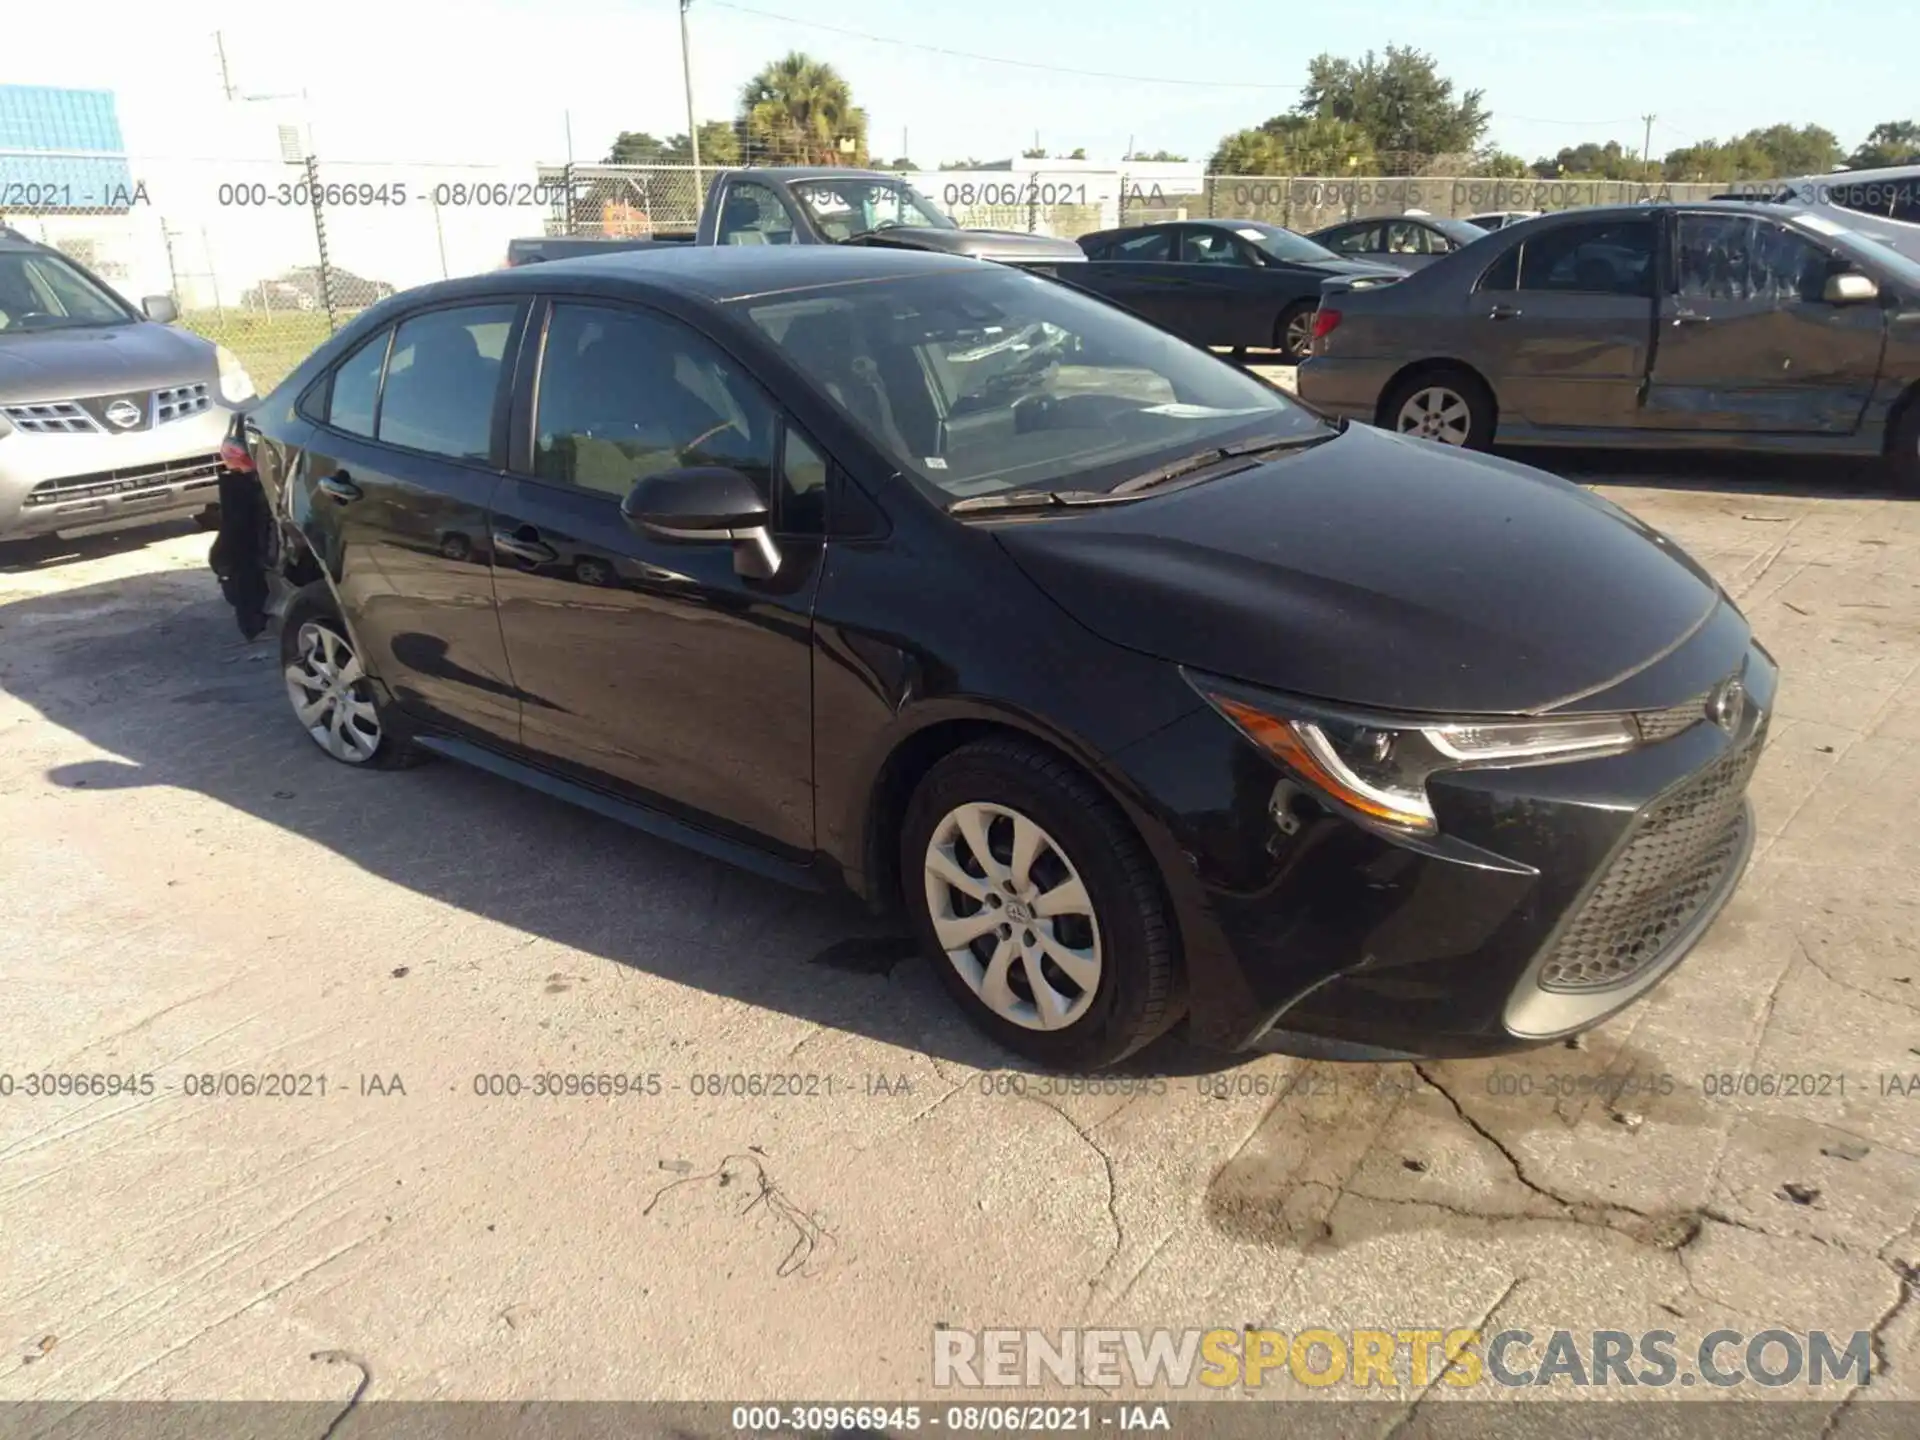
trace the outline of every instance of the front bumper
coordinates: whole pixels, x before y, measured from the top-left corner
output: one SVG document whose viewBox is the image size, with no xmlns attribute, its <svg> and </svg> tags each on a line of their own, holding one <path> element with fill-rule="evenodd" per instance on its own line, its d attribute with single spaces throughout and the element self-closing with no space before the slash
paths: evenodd
<svg viewBox="0 0 1920 1440">
<path fill-rule="evenodd" d="M 1296 377 L 1296 389 L 1300 398 L 1316 408 L 1334 416 L 1369 423 L 1375 421 L 1382 392 L 1394 371 L 1394 362 L 1374 359 L 1351 359 L 1310 354 L 1300 364 Z"/>
<path fill-rule="evenodd" d="M 218 452 L 231 420 L 231 412 L 217 405 L 208 410 L 145 430 L 123 434 L 37 434 L 18 430 L 0 437 L 0 539 L 14 539 L 123 523 L 139 523 L 177 513 L 200 510 L 215 501 L 219 470 Z"/>
<path fill-rule="evenodd" d="M 1451 773 L 1431 783 L 1445 845 L 1416 846 L 1384 839 L 1319 803 L 1210 711 L 1198 712 L 1119 756 L 1135 792 L 1160 797 L 1162 867 L 1180 920 L 1187 961 L 1190 1025 L 1196 1041 L 1221 1048 L 1296 1048 L 1304 1038 L 1347 1058 L 1433 1058 L 1497 1053 L 1542 1043 L 1596 1025 L 1646 993 L 1696 945 L 1737 887 L 1754 835 L 1746 788 L 1766 738 L 1778 671 L 1762 649 L 1750 644 L 1742 664 L 1750 703 L 1731 734 L 1706 719 L 1626 754 L 1577 762 Z"/>
</svg>

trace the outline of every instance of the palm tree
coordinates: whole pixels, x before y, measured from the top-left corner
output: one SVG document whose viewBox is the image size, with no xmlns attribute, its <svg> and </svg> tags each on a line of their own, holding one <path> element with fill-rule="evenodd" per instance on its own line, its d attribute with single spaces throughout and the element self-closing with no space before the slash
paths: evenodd
<svg viewBox="0 0 1920 1440">
<path fill-rule="evenodd" d="M 753 160 L 777 163 L 866 165 L 866 112 L 853 104 L 849 84 L 833 67 L 799 52 L 793 52 L 767 65 L 745 85 L 741 97 L 741 118 Z"/>
</svg>

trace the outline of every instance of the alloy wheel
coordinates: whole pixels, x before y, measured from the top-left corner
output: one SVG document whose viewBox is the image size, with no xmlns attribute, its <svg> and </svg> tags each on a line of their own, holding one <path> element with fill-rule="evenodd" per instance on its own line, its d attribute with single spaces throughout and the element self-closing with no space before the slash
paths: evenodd
<svg viewBox="0 0 1920 1440">
<path fill-rule="evenodd" d="M 1053 837 L 1029 817 L 1001 804 L 969 803 L 955 807 L 934 827 L 925 856 L 925 890 L 934 932 L 949 963 L 984 1004 L 1009 1022 L 1030 1030 L 1059 1030 L 1081 1019 L 1095 998 L 1102 976 L 1101 936 L 1091 900 L 1079 872 Z"/>
<path fill-rule="evenodd" d="M 1289 319 L 1283 338 L 1287 355 L 1298 358 L 1304 357 L 1309 353 L 1313 336 L 1314 312 L 1305 311 Z"/>
<path fill-rule="evenodd" d="M 1402 405 L 1396 419 L 1396 429 L 1402 434 L 1411 434 L 1452 446 L 1465 446 L 1471 431 L 1472 419 L 1471 408 L 1466 398 L 1457 391 L 1444 385 L 1429 385 L 1414 391 Z"/>
<path fill-rule="evenodd" d="M 347 638 L 331 626 L 315 621 L 306 621 L 298 631 L 296 657 L 284 670 L 290 700 L 299 720 L 312 739 L 333 758 L 348 764 L 363 764 L 372 759 L 381 742 L 381 728 L 360 661 Z"/>
</svg>

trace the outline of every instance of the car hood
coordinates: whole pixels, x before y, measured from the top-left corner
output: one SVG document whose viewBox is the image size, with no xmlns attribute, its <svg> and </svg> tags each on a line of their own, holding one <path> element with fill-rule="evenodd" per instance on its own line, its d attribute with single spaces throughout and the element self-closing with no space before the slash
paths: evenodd
<svg viewBox="0 0 1920 1440">
<path fill-rule="evenodd" d="M 1610 502 L 1531 467 L 1354 425 L 1327 441 L 1228 476 L 1127 504 L 1079 509 L 996 525 L 997 538 L 1022 571 L 1083 625 L 1111 642 L 1228 678 L 1354 706 L 1459 714 L 1538 712 L 1607 687 L 1659 659 L 1700 626 L 1722 600 L 1717 584 L 1681 550 Z"/>
<path fill-rule="evenodd" d="M 1396 279 L 1403 278 L 1404 272 L 1396 268 L 1371 262 L 1342 259 L 1331 259 L 1321 261 L 1301 262 L 1305 266 L 1332 278 L 1371 278 Z"/>
<path fill-rule="evenodd" d="M 1085 255 L 1076 242 L 1024 232 L 901 226 L 859 236 L 858 242 L 928 250 L 1004 262 L 1084 262 Z"/>
<path fill-rule="evenodd" d="M 145 321 L 130 324 L 0 334 L 0 404 L 104 395 L 212 379 L 218 374 L 214 346 L 207 340 L 171 326 Z"/>
</svg>

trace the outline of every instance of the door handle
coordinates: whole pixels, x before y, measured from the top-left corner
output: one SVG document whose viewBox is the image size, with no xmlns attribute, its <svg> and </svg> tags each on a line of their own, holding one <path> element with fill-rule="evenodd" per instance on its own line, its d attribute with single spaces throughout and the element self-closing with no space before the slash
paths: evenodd
<svg viewBox="0 0 1920 1440">
<path fill-rule="evenodd" d="M 1502 320 L 1518 318 L 1522 315 L 1522 311 L 1517 307 L 1504 304 L 1496 304 L 1488 311 L 1488 318 L 1492 320 Z"/>
<path fill-rule="evenodd" d="M 344 504 L 362 498 L 362 491 L 350 478 L 345 470 L 340 470 L 319 479 L 318 486 L 320 490 L 338 502 Z"/>
<path fill-rule="evenodd" d="M 1707 324 L 1711 317 L 1691 310 L 1682 309 L 1675 312 L 1672 323 L 1676 326 L 1691 324 Z"/>
<path fill-rule="evenodd" d="M 557 558 L 557 552 L 551 547 L 535 539 L 528 539 L 519 534 L 495 530 L 492 534 L 492 542 L 495 549 L 531 564 L 549 563 Z"/>
</svg>

